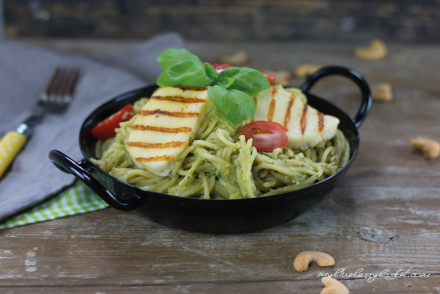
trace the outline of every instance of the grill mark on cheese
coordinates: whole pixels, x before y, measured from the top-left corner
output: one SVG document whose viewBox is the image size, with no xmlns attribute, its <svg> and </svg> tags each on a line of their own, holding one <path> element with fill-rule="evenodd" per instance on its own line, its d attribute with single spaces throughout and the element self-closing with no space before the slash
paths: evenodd
<svg viewBox="0 0 440 294">
<path fill-rule="evenodd" d="M 186 146 L 186 142 L 180 141 L 174 141 L 163 143 L 157 143 L 137 142 L 129 142 L 131 141 L 127 142 L 127 146 L 134 147 L 142 148 L 146 149 L 151 148 L 175 148 L 182 147 Z"/>
<path fill-rule="evenodd" d="M 278 91 L 279 90 L 275 87 L 272 87 L 271 95 L 271 99 L 267 116 L 267 120 L 271 122 L 272 122 L 276 105 L 276 100 L 274 96 Z"/>
<path fill-rule="evenodd" d="M 272 122 L 275 110 L 276 104 L 276 99 L 274 98 L 272 98 L 270 102 L 269 109 L 268 113 L 267 118 L 269 122 Z"/>
<path fill-rule="evenodd" d="M 189 86 L 177 85 L 179 86 L 175 86 L 177 87 L 183 90 L 183 91 L 187 90 L 198 91 L 204 91 L 208 89 L 210 87 L 197 87 Z"/>
<path fill-rule="evenodd" d="M 161 155 L 163 156 L 146 157 L 141 157 L 135 158 L 136 161 L 141 162 L 152 162 L 161 161 L 165 161 L 171 158 L 170 157 L 169 155 Z"/>
<path fill-rule="evenodd" d="M 167 101 L 183 103 L 205 103 L 206 101 L 207 100 L 197 98 L 193 98 L 177 96 L 153 96 L 149 99 L 164 101 Z"/>
<path fill-rule="evenodd" d="M 175 128 L 159 127 L 155 126 L 143 125 L 136 124 L 131 127 L 131 131 L 132 130 L 151 131 L 167 133 L 175 133 L 188 132 L 192 131 L 192 128 L 190 127 L 181 127 Z"/>
<path fill-rule="evenodd" d="M 318 132 L 322 132 L 324 128 L 324 117 L 323 113 L 322 113 L 318 111 L 317 113 L 318 117 Z"/>
<path fill-rule="evenodd" d="M 286 133 L 288 130 L 288 125 L 290 121 L 291 117 L 291 110 L 294 104 L 295 98 L 297 98 L 293 95 L 291 95 L 288 103 L 284 119 L 284 126 Z"/>
<path fill-rule="evenodd" d="M 164 111 L 160 109 L 155 109 L 157 110 L 142 110 L 138 112 L 138 114 L 143 116 L 154 115 L 161 115 L 175 117 L 198 117 L 199 115 L 199 113 L 195 112 L 174 112 Z"/>
<path fill-rule="evenodd" d="M 255 95 L 252 97 L 255 105 L 255 108 L 257 108 L 258 100 L 256 95 Z"/>
<path fill-rule="evenodd" d="M 254 100 L 255 108 L 257 108 L 258 101 L 257 99 L 257 95 L 253 95 L 255 96 L 252 96 L 253 102 Z M 254 122 L 255 120 L 254 116 L 252 116 L 250 120 L 250 122 Z"/>
<path fill-rule="evenodd" d="M 307 115 L 308 105 L 306 104 L 304 104 L 300 121 L 301 134 L 304 135 L 307 125 Z"/>
</svg>

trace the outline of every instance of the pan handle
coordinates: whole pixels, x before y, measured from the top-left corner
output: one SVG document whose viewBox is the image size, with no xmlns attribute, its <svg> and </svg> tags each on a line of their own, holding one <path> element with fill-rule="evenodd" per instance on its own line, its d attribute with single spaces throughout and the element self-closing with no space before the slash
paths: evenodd
<svg viewBox="0 0 440 294">
<path fill-rule="evenodd" d="M 344 76 L 355 82 L 358 87 L 360 88 L 362 96 L 362 103 L 353 121 L 356 127 L 359 128 L 362 124 L 366 117 L 371 107 L 372 103 L 372 99 L 370 89 L 365 79 L 356 71 L 348 68 L 335 66 L 331 66 L 329 67 L 325 67 L 321 69 L 308 78 L 301 87 L 301 92 L 308 92 L 317 81 L 322 78 L 329 75 L 339 75 Z"/>
<path fill-rule="evenodd" d="M 99 196 L 107 203 L 114 208 L 122 211 L 126 211 L 133 210 L 143 205 L 143 200 L 137 195 L 131 199 L 127 200 L 122 199 L 113 194 L 105 185 L 90 173 L 87 169 L 82 167 L 87 165 L 86 161 L 78 163 L 58 150 L 51 150 L 49 153 L 49 157 L 53 164 L 62 171 L 73 175 L 80 180 Z"/>
</svg>

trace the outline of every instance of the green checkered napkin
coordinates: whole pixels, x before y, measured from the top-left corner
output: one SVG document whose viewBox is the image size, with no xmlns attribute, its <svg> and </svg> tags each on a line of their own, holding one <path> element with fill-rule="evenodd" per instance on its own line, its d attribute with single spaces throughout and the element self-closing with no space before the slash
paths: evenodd
<svg viewBox="0 0 440 294">
<path fill-rule="evenodd" d="M 104 209 L 110 206 L 105 202 L 80 181 L 76 181 L 75 184 L 57 195 L 38 205 L 3 220 L 0 224 L 0 229 L 10 228 L 51 220 L 68 216 L 80 214 Z"/>
</svg>

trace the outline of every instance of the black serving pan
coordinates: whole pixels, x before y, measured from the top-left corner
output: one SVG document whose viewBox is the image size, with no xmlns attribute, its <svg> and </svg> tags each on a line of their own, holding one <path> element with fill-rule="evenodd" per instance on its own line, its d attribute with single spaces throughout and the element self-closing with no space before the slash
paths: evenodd
<svg viewBox="0 0 440 294">
<path fill-rule="evenodd" d="M 225 200 L 216 200 L 189 198 L 175 196 L 144 190 L 121 181 L 104 172 L 89 160 L 95 156 L 94 150 L 97 139 L 89 132 L 99 122 L 116 112 L 128 103 L 132 103 L 142 97 L 149 97 L 158 86 L 151 86 L 135 90 L 118 96 L 94 110 L 87 118 L 81 127 L 79 141 L 84 160 L 76 162 L 61 152 L 56 150 L 50 151 L 49 156 L 52 162 L 63 171 L 70 173 L 83 182 L 111 206 L 119 210 L 127 211 L 136 209 L 141 213 L 158 223 L 175 228 L 208 233 L 242 233 L 251 232 L 274 226 L 292 220 L 319 203 L 336 187 L 348 171 L 359 149 L 359 135 L 358 130 L 368 113 L 372 103 L 369 86 L 361 75 L 353 70 L 341 67 L 327 67 L 320 70 L 306 80 L 301 89 L 306 95 L 311 106 L 326 114 L 332 115 L 340 119 L 339 127 L 348 139 L 351 149 L 350 159 L 347 165 L 335 174 L 322 181 L 301 189 L 276 195 L 251 199 Z M 309 93 L 309 89 L 321 78 L 330 75 L 342 75 L 354 81 L 361 90 L 362 98 L 361 107 L 353 120 L 343 111 L 331 103 Z"/>
</svg>

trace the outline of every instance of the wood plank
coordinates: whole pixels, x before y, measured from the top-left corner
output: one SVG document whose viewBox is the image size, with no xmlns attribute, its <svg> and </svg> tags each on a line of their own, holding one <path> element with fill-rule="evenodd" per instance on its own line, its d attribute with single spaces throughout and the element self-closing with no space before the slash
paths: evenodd
<svg viewBox="0 0 440 294">
<path fill-rule="evenodd" d="M 65 286 L 182 284 L 243 283 L 282 281 L 302 281 L 316 279 L 319 272 L 332 273 L 343 268 L 349 273 L 361 269 L 370 273 L 377 273 L 389 269 L 392 273 L 400 269 L 427 273 L 439 277 L 440 251 L 439 215 L 437 208 L 439 189 L 430 188 L 407 189 L 411 191 L 404 196 L 399 188 L 339 188 L 321 204 L 308 213 L 289 223 L 256 233 L 239 235 L 210 235 L 174 230 L 154 223 L 135 213 L 118 212 L 112 209 L 29 226 L 1 231 L 2 248 L 0 261 L 1 269 L 0 279 L 2 287 L 25 286 Z M 327 268 L 312 266 L 306 273 L 298 273 L 293 269 L 292 262 L 296 255 L 303 250 L 315 250 L 329 253 L 336 259 L 336 266 Z M 369 238 L 368 233 L 387 237 L 400 236 L 387 244 L 365 241 Z M 395 286 L 402 281 L 394 279 Z"/>
<path fill-rule="evenodd" d="M 111 2 L 103 0 L 85 1 L 69 1 L 65 0 L 36 2 L 32 5 L 22 1 L 5 0 L 6 35 L 10 38 L 16 37 L 109 38 L 133 39 L 146 38 L 165 31 L 178 31 L 188 40 L 197 41 L 216 41 L 231 42 L 254 41 L 277 41 L 364 42 L 374 38 L 381 38 L 390 41 L 408 43 L 440 43 L 438 31 L 439 24 L 440 2 L 432 0 L 428 1 L 406 2 L 396 0 L 376 1 L 361 0 L 351 1 L 340 0 L 326 1 L 288 1 L 284 0 L 258 1 L 251 0 L 215 1 L 179 1 L 175 0 L 161 1 L 115 1 Z"/>
<path fill-rule="evenodd" d="M 270 293 L 289 294 L 293 293 L 314 294 L 320 293 L 323 287 L 321 282 L 317 279 L 306 281 L 282 281 L 243 283 L 195 284 L 173 285 L 154 285 L 146 286 L 142 285 L 122 286 L 106 286 L 108 285 L 75 287 L 69 286 L 60 288 L 56 287 L 0 287 L 3 294 L 24 294 L 28 293 L 37 294 L 49 294 L 62 292 L 67 294 L 71 293 L 98 294 L 128 293 L 132 294 L 141 293 L 161 294 L 168 293 L 210 293 L 214 294 L 235 293 L 249 294 L 258 293 Z M 382 280 L 378 281 L 373 281 L 374 287 L 365 280 L 347 280 L 341 281 L 350 289 L 351 293 L 373 293 L 371 291 L 383 293 L 438 293 L 438 287 L 431 287 L 430 284 L 439 284 L 440 280 L 437 276 L 432 278 L 410 279 L 404 278 L 398 279 L 398 283 L 393 281 Z"/>
</svg>

